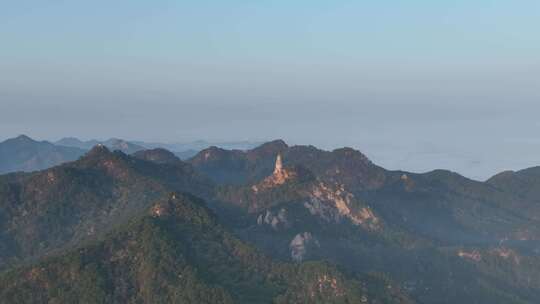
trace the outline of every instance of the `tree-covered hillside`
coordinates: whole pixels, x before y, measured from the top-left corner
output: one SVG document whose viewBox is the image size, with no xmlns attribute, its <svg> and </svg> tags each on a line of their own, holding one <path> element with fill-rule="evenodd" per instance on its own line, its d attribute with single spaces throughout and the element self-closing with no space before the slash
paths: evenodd
<svg viewBox="0 0 540 304">
<path fill-rule="evenodd" d="M 11 270 L 0 275 L 0 302 L 5 303 L 273 303 L 409 303 L 408 299 L 388 281 L 372 276 L 363 281 L 351 280 L 327 263 L 313 262 L 302 264 L 292 264 L 275 262 L 257 252 L 254 248 L 239 241 L 218 224 L 217 220 L 200 200 L 188 195 L 173 193 L 167 197 L 158 200 L 143 213 L 136 216 L 126 224 L 116 228 L 99 239 L 63 254 L 45 259 L 39 262 Z"/>
</svg>

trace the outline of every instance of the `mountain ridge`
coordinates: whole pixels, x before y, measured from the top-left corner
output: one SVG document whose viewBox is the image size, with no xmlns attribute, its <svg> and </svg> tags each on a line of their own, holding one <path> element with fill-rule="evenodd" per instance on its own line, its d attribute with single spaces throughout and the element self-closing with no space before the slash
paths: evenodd
<svg viewBox="0 0 540 304">
<path fill-rule="evenodd" d="M 6 292 L 7 296 L 28 294 L 51 299 L 72 299 L 61 273 L 63 264 L 73 265 L 79 283 L 77 292 L 87 293 L 83 288 L 91 288 L 91 298 L 116 302 L 161 300 L 156 289 L 146 289 L 126 269 L 141 271 L 133 260 L 141 248 L 130 246 L 125 236 L 116 232 L 143 218 L 151 225 L 157 243 L 147 243 L 147 253 L 152 248 L 184 248 L 165 252 L 171 262 L 162 270 L 175 277 L 179 266 L 197 270 L 190 280 L 199 292 L 188 296 L 203 300 L 206 293 L 215 301 L 251 302 L 255 299 L 287 303 L 306 302 L 313 290 L 327 290 L 322 294 L 360 296 L 348 302 L 362 302 L 362 295 L 375 304 L 381 296 L 419 303 L 537 303 L 540 299 L 540 287 L 535 283 L 540 272 L 540 211 L 536 194 L 540 173 L 537 167 L 515 172 L 504 172 L 485 182 L 474 181 L 448 170 L 437 170 L 420 174 L 402 171 L 390 171 L 376 165 L 361 152 L 347 147 L 326 152 L 313 146 L 289 146 L 283 141 L 277 140 L 247 151 L 210 147 L 189 160 L 183 161 L 170 152 L 161 148 L 139 151 L 129 155 L 98 144 L 77 160 L 37 172 L 0 175 L 0 267 L 12 274 L 7 281 L 17 278 Z M 272 264 L 293 280 L 260 280 L 263 271 L 254 270 L 259 266 Z M 111 291 L 107 286 L 121 286 L 107 270 L 119 271 L 122 282 L 138 290 L 148 290 L 145 295 L 127 293 L 116 287 Z M 183 291 L 174 288 L 173 283 L 155 272 L 150 272 L 170 291 L 163 294 L 168 301 Z M 249 250 L 248 263 L 233 262 L 236 250 L 229 251 L 231 242 Z M 117 269 L 109 253 L 121 247 L 117 254 L 130 256 L 128 264 Z M 321 268 L 340 277 L 347 287 L 334 288 L 334 277 L 319 276 Z M 78 272 L 88 264 L 71 263 L 72 259 L 86 261 L 105 271 Z M 262 289 L 240 278 L 245 275 L 257 277 Z M 142 241 L 140 233 L 151 231 L 138 228 L 128 239 Z M 44 265 L 51 277 L 38 270 L 32 272 L 29 265 Z M 105 244 L 106 251 L 87 248 L 96 242 Z M 104 285 L 84 285 L 88 275 Z M 53 294 L 39 286 L 44 283 L 55 285 Z M 394 286 L 392 293 L 379 290 L 381 286 Z M 235 270 L 220 271 L 230 262 Z M 179 204 L 174 198 L 190 201 L 185 205 Z M 222 231 L 212 237 L 204 231 Z M 45 279 L 36 286 L 35 276 Z M 148 271 L 160 264 L 149 263 Z M 218 240 L 228 235 L 225 244 Z M 226 273 L 236 279 L 222 277 Z M 60 263 L 49 262 L 56 257 Z M 37 288 L 39 295 L 29 291 Z M 255 256 L 265 256 L 264 262 Z"/>
<path fill-rule="evenodd" d="M 21 171 L 28 172 L 42 170 L 67 161 L 72 161 L 84 154 L 83 150 L 75 148 L 57 146 L 47 141 L 36 141 L 25 135 L 21 135 L 15 138 L 8 139 L 0 143 L 0 174 Z"/>
</svg>

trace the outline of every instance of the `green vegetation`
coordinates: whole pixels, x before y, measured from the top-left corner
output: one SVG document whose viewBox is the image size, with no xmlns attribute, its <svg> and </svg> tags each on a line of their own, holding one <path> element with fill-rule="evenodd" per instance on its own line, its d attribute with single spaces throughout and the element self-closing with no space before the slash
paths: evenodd
<svg viewBox="0 0 540 304">
<path fill-rule="evenodd" d="M 537 196 L 540 176 L 536 168 L 498 175 L 484 183 L 469 180 L 451 172 L 439 170 L 423 174 L 387 171 L 374 165 L 360 152 L 348 148 L 329 152 L 306 146 L 289 147 L 280 140 L 246 152 L 210 148 L 186 163 L 164 150 L 141 151 L 133 157 L 98 146 L 79 160 L 39 172 L 0 175 L 0 286 L 0 303 L 389 303 L 518 303 L 531 304 L 540 302 L 539 211 Z M 298 235 L 310 235 L 300 263 L 290 263 L 293 243 L 301 247 L 304 239 Z M 285 174 L 263 180 L 272 173 L 277 152 L 283 154 Z M 362 225 L 376 218 L 377 226 Z"/>
<path fill-rule="evenodd" d="M 204 206 L 202 202 L 191 196 L 172 194 L 170 199 L 159 200 L 146 212 L 124 226 L 116 228 L 101 239 L 62 255 L 49 258 L 42 262 L 7 271 L 0 276 L 0 298 L 2 303 L 270 303 L 274 301 L 279 303 L 357 303 L 364 293 L 360 282 L 347 280 L 341 273 L 328 264 L 316 262 L 299 265 L 274 262 L 232 236 L 217 223 L 216 219 Z"/>
</svg>

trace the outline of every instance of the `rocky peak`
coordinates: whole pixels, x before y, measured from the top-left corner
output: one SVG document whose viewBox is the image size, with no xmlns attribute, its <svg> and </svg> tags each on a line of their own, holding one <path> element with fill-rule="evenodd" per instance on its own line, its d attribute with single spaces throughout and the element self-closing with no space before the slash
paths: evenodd
<svg viewBox="0 0 540 304">
<path fill-rule="evenodd" d="M 273 173 L 274 175 L 278 175 L 282 173 L 283 166 L 282 162 L 282 158 L 280 153 L 278 153 L 276 160 L 274 171 Z"/>
<path fill-rule="evenodd" d="M 90 150 L 86 153 L 86 157 L 93 157 L 107 155 L 111 154 L 110 150 L 104 145 L 102 144 L 98 144 L 95 146 Z"/>
<path fill-rule="evenodd" d="M 302 167 L 303 166 L 284 167 L 282 158 L 281 154 L 277 154 L 273 174 L 264 179 L 261 183 L 253 186 L 252 188 L 254 192 L 259 192 L 257 191 L 273 188 L 284 184 L 290 180 L 304 180 L 302 181 L 310 180 L 314 178 L 312 173 L 308 170 Z"/>
<path fill-rule="evenodd" d="M 108 174 L 120 180 L 126 180 L 128 177 L 129 166 L 126 162 L 128 156 L 120 151 L 111 152 L 104 144 L 99 144 L 94 147 L 82 158 L 76 162 L 80 167 L 89 168 L 99 168 L 103 170 Z"/>
</svg>

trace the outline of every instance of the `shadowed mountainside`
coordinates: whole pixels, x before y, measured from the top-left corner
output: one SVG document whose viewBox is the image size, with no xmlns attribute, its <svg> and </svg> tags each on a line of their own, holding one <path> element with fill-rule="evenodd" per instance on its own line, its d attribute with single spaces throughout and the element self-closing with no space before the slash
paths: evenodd
<svg viewBox="0 0 540 304">
<path fill-rule="evenodd" d="M 119 151 L 111 152 L 104 146 L 96 146 L 84 156 L 76 161 L 31 174 L 16 174 L 0 176 L 0 224 L 1 228 L 0 267 L 5 266 L 9 262 L 24 261 L 30 258 L 39 257 L 50 252 L 99 234 L 124 221 L 148 206 L 149 201 L 168 191 L 185 191 L 204 197 L 211 196 L 213 189 L 209 181 L 192 170 L 190 166 L 180 161 L 173 164 L 159 164 L 128 156 Z"/>
</svg>

